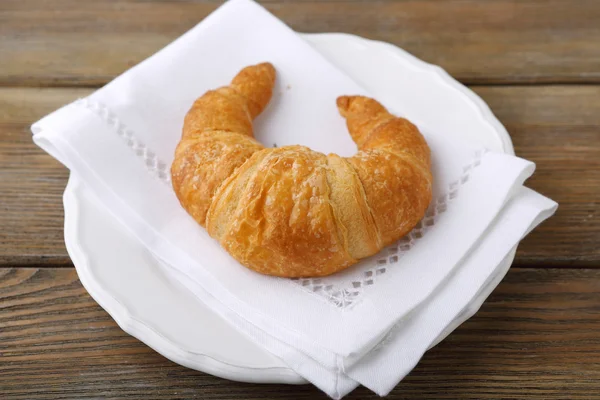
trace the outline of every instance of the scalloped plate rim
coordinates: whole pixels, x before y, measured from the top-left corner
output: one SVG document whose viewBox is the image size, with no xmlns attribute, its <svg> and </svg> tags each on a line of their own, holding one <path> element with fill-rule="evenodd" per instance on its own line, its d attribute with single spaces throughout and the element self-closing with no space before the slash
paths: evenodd
<svg viewBox="0 0 600 400">
<path fill-rule="evenodd" d="M 91 267 L 89 257 L 79 244 L 78 230 L 80 207 L 78 193 L 82 186 L 77 178 L 71 175 L 64 193 L 63 200 L 65 215 L 64 231 L 67 250 L 75 266 L 82 284 L 94 300 L 105 309 L 123 330 L 146 344 L 165 357 L 181 365 L 227 379 L 244 382 L 302 384 L 308 382 L 287 367 L 271 367 L 259 368 L 241 367 L 219 360 L 207 355 L 182 349 L 175 343 L 141 321 L 122 303 L 98 284 Z M 454 79 L 441 67 L 421 60 L 395 45 L 344 33 L 303 33 L 300 35 L 309 41 L 346 40 L 371 48 L 377 47 L 431 73 L 477 106 L 483 120 L 490 124 L 500 139 L 504 151 L 514 155 L 514 149 L 508 132 L 494 115 L 488 106 L 477 94 Z M 477 312 L 483 300 L 468 305 L 458 319 L 441 333 L 431 347 L 435 346 L 457 327 Z M 507 258 L 505 273 L 512 262 L 516 249 Z"/>
<path fill-rule="evenodd" d="M 359 44 L 369 46 L 376 46 L 405 60 L 422 69 L 426 70 L 436 76 L 443 82 L 462 95 L 466 97 L 477 106 L 483 120 L 491 124 L 499 138 L 503 146 L 503 151 L 511 155 L 515 155 L 514 148 L 511 138 L 503 124 L 497 118 L 483 99 L 472 90 L 458 81 L 449 74 L 446 70 L 439 66 L 422 60 L 403 49 L 393 44 L 387 42 L 365 38 L 353 34 L 332 32 L 333 33 L 302 33 L 301 35 L 310 42 L 312 39 L 323 40 L 345 40 L 352 41 Z"/>
<path fill-rule="evenodd" d="M 77 240 L 79 229 L 80 216 L 79 198 L 78 193 L 83 187 L 77 177 L 71 173 L 63 197 L 65 213 L 64 232 L 67 251 L 73 262 L 82 285 L 90 295 L 115 321 L 121 329 L 144 343 L 160 354 L 172 361 L 184 366 L 226 379 L 245 382 L 303 384 L 307 382 L 292 370 L 286 367 L 269 367 L 261 368 L 241 367 L 214 358 L 208 355 L 182 349 L 174 342 L 140 320 L 120 301 L 98 284 L 98 280 L 94 275 L 89 258 Z"/>
</svg>

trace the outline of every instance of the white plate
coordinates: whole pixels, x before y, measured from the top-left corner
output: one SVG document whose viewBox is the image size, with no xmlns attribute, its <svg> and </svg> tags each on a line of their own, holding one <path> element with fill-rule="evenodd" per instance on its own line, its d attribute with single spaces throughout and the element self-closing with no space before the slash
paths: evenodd
<svg viewBox="0 0 600 400">
<path fill-rule="evenodd" d="M 139 339 L 166 357 L 185 366 L 228 379 L 248 382 L 305 383 L 304 379 L 291 370 L 280 360 L 256 345 L 162 273 L 162 268 L 149 252 L 104 209 L 72 175 L 64 194 L 66 247 L 83 284 L 92 297 L 108 312 L 125 331 Z M 479 97 L 446 74 L 441 68 L 423 62 L 395 46 L 343 34 L 311 34 L 302 36 L 328 59 L 363 86 L 395 112 L 405 116 L 426 129 L 448 132 L 463 139 L 500 151 L 514 154 L 510 138 L 506 131 Z M 476 312 L 496 283 L 491 283 L 440 336 L 436 343 Z M 501 268 L 505 273 L 514 257 L 514 251 L 505 261 Z M 435 119 L 431 115 L 431 110 L 435 110 Z"/>
</svg>

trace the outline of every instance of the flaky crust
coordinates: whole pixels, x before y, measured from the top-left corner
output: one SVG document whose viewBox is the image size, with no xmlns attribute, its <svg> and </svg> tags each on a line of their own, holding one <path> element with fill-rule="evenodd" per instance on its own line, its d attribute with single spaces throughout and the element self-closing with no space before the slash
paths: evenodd
<svg viewBox="0 0 600 400">
<path fill-rule="evenodd" d="M 196 101 L 186 116 L 181 140 L 177 147 L 171 170 L 173 187 L 182 205 L 192 217 L 236 259 L 247 267 L 264 274 L 286 277 L 326 276 L 346 268 L 361 259 L 372 255 L 409 232 L 423 216 L 431 200 L 430 151 L 423 137 L 415 126 L 406 119 L 395 117 L 374 99 L 360 96 L 341 96 L 337 101 L 339 112 L 346 118 L 348 129 L 359 150 L 353 157 L 344 158 L 334 154 L 326 155 L 298 145 L 275 148 L 265 148 L 253 138 L 252 121 L 269 104 L 275 79 L 275 70 L 271 64 L 265 63 L 242 69 L 229 86 L 207 92 Z"/>
</svg>

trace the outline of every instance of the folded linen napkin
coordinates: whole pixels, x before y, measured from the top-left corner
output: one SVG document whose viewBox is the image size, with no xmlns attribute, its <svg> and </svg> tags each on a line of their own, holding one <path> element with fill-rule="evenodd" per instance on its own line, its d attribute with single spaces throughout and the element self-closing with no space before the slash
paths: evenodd
<svg viewBox="0 0 600 400">
<path fill-rule="evenodd" d="M 500 282 L 508 270 L 507 259 L 522 237 L 555 212 L 557 203 L 525 187 L 521 187 L 500 213 L 488 230 L 483 234 L 478 243 L 453 272 L 451 277 L 438 288 L 434 294 L 396 324 L 375 347 L 351 367 L 346 368 L 342 359 L 336 369 L 328 368 L 305 353 L 282 342 L 233 315 L 226 317 L 237 328 L 263 347 L 284 360 L 298 373 L 335 399 L 343 397 L 360 384 L 383 396 L 387 395 L 415 366 L 426 351 L 438 343 L 463 322 L 476 312 L 483 302 Z M 163 264 L 165 270 L 175 281 L 195 294 L 202 293 L 203 288 L 171 266 Z M 208 304 L 222 315 L 227 315 L 228 311 L 214 299 Z"/>
<path fill-rule="evenodd" d="M 436 197 L 425 219 L 406 239 L 340 274 L 322 279 L 289 280 L 262 276 L 242 267 L 225 252 L 181 208 L 170 186 L 168 171 L 181 130 L 184 115 L 194 99 L 209 89 L 227 84 L 236 72 L 247 65 L 267 60 L 277 66 L 278 86 L 270 106 L 257 122 L 258 139 L 267 144 L 304 144 L 320 151 L 332 151 L 349 156 L 355 149 L 335 108 L 335 98 L 342 94 L 368 94 L 268 12 L 249 0 L 235 0 L 229 2 L 173 43 L 86 98 L 61 108 L 33 125 L 34 141 L 80 176 L 98 199 L 154 254 L 200 288 L 195 294 L 204 302 L 215 305 L 230 322 L 254 328 L 287 347 L 308 357 L 328 371 L 350 370 L 383 339 L 401 318 L 407 316 L 445 282 L 527 176 L 533 172 L 533 164 L 518 158 L 486 151 L 449 139 L 444 132 L 424 132 L 432 150 Z M 519 233 L 513 233 L 515 241 L 521 237 Z"/>
</svg>

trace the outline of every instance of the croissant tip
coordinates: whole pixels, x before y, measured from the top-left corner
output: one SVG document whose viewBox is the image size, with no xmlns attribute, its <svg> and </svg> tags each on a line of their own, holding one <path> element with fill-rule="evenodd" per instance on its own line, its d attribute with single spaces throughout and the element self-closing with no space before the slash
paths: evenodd
<svg viewBox="0 0 600 400">
<path fill-rule="evenodd" d="M 268 62 L 263 62 L 256 65 L 255 66 L 255 67 L 268 70 L 273 73 L 275 72 L 275 68 L 272 63 Z"/>
<path fill-rule="evenodd" d="M 341 114 L 342 113 L 343 114 L 349 109 L 351 100 L 351 96 L 341 96 L 337 98 L 336 103 L 338 108 Z"/>
<path fill-rule="evenodd" d="M 270 77 L 271 80 L 274 80 L 276 75 L 276 70 L 274 66 L 269 62 L 263 62 L 257 64 L 251 65 L 244 68 L 239 72 L 233 80 L 233 82 L 240 79 L 255 80 L 257 76 L 265 76 Z"/>
</svg>

